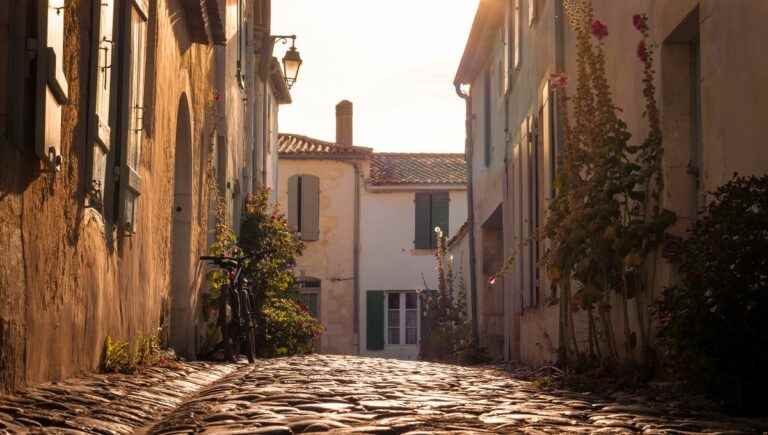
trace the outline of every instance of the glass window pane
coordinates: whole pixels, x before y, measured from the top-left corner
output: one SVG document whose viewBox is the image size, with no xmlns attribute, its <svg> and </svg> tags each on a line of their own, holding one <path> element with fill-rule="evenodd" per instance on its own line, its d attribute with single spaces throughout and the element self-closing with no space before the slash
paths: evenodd
<svg viewBox="0 0 768 435">
<path fill-rule="evenodd" d="M 404 344 L 417 344 L 417 328 L 406 328 L 406 343 Z"/>
<path fill-rule="evenodd" d="M 417 320 L 417 310 L 413 309 L 415 310 L 406 310 L 406 319 L 405 317 L 406 324 L 406 328 L 416 328 L 418 323 Z"/>
<path fill-rule="evenodd" d="M 129 191 L 126 195 L 125 199 L 124 214 L 124 221 L 126 225 L 126 230 L 130 232 L 135 232 L 135 222 L 137 199 L 139 198 L 134 193 Z"/>
<path fill-rule="evenodd" d="M 415 293 L 406 293 L 405 309 L 416 309 L 417 307 L 417 294 Z"/>
<path fill-rule="evenodd" d="M 398 328 L 389 328 L 389 344 L 391 344 L 395 345 L 400 344 L 400 329 Z"/>
<path fill-rule="evenodd" d="M 400 294 L 398 293 L 392 293 L 388 294 L 388 305 L 389 309 L 393 310 L 395 309 L 399 309 L 400 305 Z"/>
</svg>

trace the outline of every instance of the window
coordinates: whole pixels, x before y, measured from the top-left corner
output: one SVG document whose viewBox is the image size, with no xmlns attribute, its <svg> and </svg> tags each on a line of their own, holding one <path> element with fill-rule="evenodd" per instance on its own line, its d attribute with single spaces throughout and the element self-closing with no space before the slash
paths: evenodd
<svg viewBox="0 0 768 435">
<path fill-rule="evenodd" d="M 513 63 L 515 69 L 519 68 L 521 59 L 521 11 L 520 4 L 521 0 L 514 0 L 513 20 L 514 20 L 513 26 L 511 29 L 513 33 L 512 40 L 512 47 L 514 51 L 513 60 L 514 58 L 514 65 Z"/>
<path fill-rule="evenodd" d="M 308 241 L 314 241 L 319 239 L 319 177 L 311 175 L 294 175 L 289 178 L 288 185 L 288 218 L 289 228 L 293 231 L 298 233 L 301 240 Z"/>
<path fill-rule="evenodd" d="M 297 301 L 306 307 L 310 314 L 318 320 L 320 317 L 320 293 L 321 281 L 315 278 L 302 278 L 299 282 L 298 294 Z"/>
<path fill-rule="evenodd" d="M 147 7 L 146 0 L 133 0 L 127 2 L 124 20 L 125 31 L 122 35 L 122 64 L 120 84 L 123 93 L 119 107 L 120 135 L 119 143 L 120 147 L 119 204 L 119 213 L 122 230 L 129 234 L 135 233 L 138 200 L 141 193 L 141 179 L 139 175 L 139 169 L 143 132 L 144 91 L 147 18 Z"/>
<path fill-rule="evenodd" d="M 443 233 L 447 238 L 449 227 L 449 202 L 450 200 L 448 192 L 418 192 L 415 196 L 415 249 L 433 249 L 437 248 L 437 238 L 434 229 L 439 226 Z"/>
<path fill-rule="evenodd" d="M 236 72 L 237 76 L 237 81 L 243 90 L 246 86 L 246 68 L 245 64 L 246 60 L 247 38 L 248 35 L 247 30 L 247 24 L 245 4 L 246 0 L 238 0 L 238 46 Z"/>
<path fill-rule="evenodd" d="M 414 345 L 418 344 L 418 295 L 414 292 L 387 293 L 387 344 L 392 345 Z"/>
<path fill-rule="evenodd" d="M 483 102 L 484 106 L 483 110 L 484 134 L 484 162 L 486 167 L 490 166 L 492 146 L 492 117 L 491 106 L 492 108 L 491 100 L 492 96 L 491 89 L 491 75 L 489 70 L 486 70 L 484 77 Z"/>
<path fill-rule="evenodd" d="M 510 47 L 510 10 L 509 3 L 506 4 L 505 13 L 504 25 L 501 30 L 502 34 L 503 48 L 502 59 L 500 63 L 500 69 L 499 73 L 500 77 L 500 94 L 504 96 L 507 92 L 509 87 L 509 69 Z"/>
</svg>

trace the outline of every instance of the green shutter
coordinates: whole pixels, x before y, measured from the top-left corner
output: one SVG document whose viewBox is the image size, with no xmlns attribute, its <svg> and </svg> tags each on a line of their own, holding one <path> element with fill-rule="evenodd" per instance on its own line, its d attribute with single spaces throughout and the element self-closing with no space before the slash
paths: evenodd
<svg viewBox="0 0 768 435">
<path fill-rule="evenodd" d="M 366 300 L 367 308 L 367 333 L 366 346 L 367 350 L 384 350 L 384 291 L 368 291 Z"/>
<path fill-rule="evenodd" d="M 298 185 L 299 175 L 292 175 L 288 181 L 288 193 L 287 210 L 288 226 L 290 230 L 294 232 L 298 231 Z"/>
<path fill-rule="evenodd" d="M 427 193 L 415 193 L 415 237 L 414 244 L 416 249 L 430 249 L 430 236 L 432 232 L 430 220 L 430 195 Z"/>
<path fill-rule="evenodd" d="M 301 181 L 301 230 L 302 240 L 309 241 L 314 241 L 319 239 L 319 177 L 311 175 L 303 175 Z"/>
<path fill-rule="evenodd" d="M 449 195 L 446 191 L 441 193 L 436 193 L 432 194 L 431 209 L 431 228 L 440 227 L 446 239 L 449 235 L 448 233 L 449 227 Z M 436 235 L 433 230 L 431 239 L 433 248 L 437 248 Z"/>
</svg>

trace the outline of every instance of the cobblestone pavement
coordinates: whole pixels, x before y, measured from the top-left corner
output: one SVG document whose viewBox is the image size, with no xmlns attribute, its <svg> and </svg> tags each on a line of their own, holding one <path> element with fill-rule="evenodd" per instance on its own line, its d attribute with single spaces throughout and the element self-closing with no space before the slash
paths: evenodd
<svg viewBox="0 0 768 435">
<path fill-rule="evenodd" d="M 0 396 L 0 433 L 111 434 L 128 434 L 140 432 L 142 428 L 150 425 L 159 418 L 175 409 L 189 396 L 235 370 L 239 366 L 232 364 L 176 363 L 168 367 L 149 368 L 136 375 L 94 375 L 89 377 L 42 385 L 27 389 L 16 396 Z"/>
<path fill-rule="evenodd" d="M 618 434 L 761 433 L 768 430 L 765 422 L 727 418 L 718 414 L 688 411 L 675 404 L 655 402 L 652 397 L 613 395 L 609 400 L 584 393 L 539 390 L 532 384 L 494 368 L 471 368 L 440 364 L 357 357 L 315 355 L 258 361 L 255 365 L 224 365 L 182 364 L 179 369 L 153 369 L 139 376 L 100 376 L 31 389 L 21 397 L 0 399 L 0 421 L 9 432 L 99 433 L 184 434 L 193 433 L 222 434 L 363 433 L 389 434 L 460 433 L 589 433 Z"/>
</svg>

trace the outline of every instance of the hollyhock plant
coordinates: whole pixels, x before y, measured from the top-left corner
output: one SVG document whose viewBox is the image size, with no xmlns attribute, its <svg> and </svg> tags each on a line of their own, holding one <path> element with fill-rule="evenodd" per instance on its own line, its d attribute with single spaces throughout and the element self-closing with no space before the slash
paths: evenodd
<svg viewBox="0 0 768 435">
<path fill-rule="evenodd" d="M 640 32 L 644 34 L 649 30 L 648 23 L 647 24 L 648 19 L 647 15 L 643 14 L 635 14 L 633 17 L 633 24 L 636 29 Z"/>
<path fill-rule="evenodd" d="M 601 40 L 608 36 L 608 30 L 606 25 L 599 20 L 594 20 L 591 27 L 592 35 L 596 37 L 599 40 Z"/>
<path fill-rule="evenodd" d="M 554 73 L 550 75 L 550 84 L 552 88 L 557 89 L 563 89 L 567 87 L 567 79 L 568 79 L 566 75 L 562 73 Z"/>
<path fill-rule="evenodd" d="M 648 61 L 649 53 L 647 47 L 645 43 L 645 40 L 641 40 L 638 45 L 637 51 L 637 55 L 640 60 L 644 63 Z"/>
</svg>

